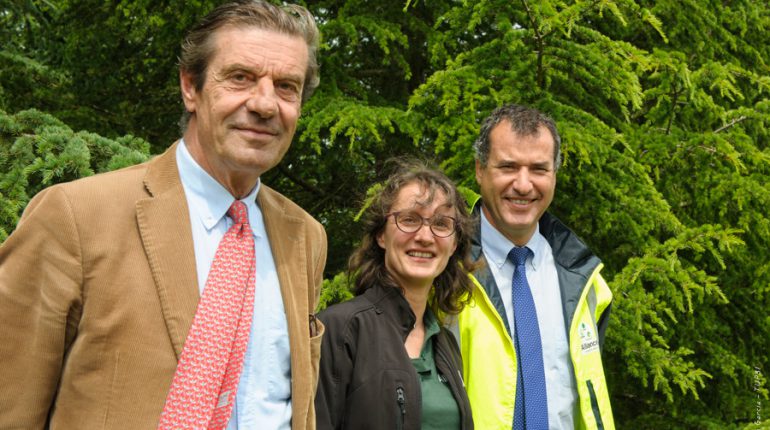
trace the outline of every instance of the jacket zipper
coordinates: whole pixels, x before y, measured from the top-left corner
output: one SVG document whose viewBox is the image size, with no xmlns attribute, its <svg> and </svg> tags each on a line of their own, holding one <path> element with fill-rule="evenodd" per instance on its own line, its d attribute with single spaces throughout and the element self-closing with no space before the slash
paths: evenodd
<svg viewBox="0 0 770 430">
<path fill-rule="evenodd" d="M 453 397 L 457 397 L 455 392 L 455 388 L 453 384 L 449 384 L 449 380 L 441 371 L 438 360 L 436 363 L 436 368 L 440 381 L 448 384 L 451 391 L 453 395 Z M 436 348 L 437 355 L 441 358 L 446 365 L 451 369 L 451 363 L 454 363 L 447 356 L 441 348 Z M 460 381 L 462 382 L 462 377 L 460 377 Z M 459 375 L 459 369 L 458 372 Z"/>
<path fill-rule="evenodd" d="M 400 415 L 397 418 L 396 422 L 398 430 L 403 430 L 404 423 L 405 419 L 406 410 L 405 403 L 405 397 L 403 387 L 399 386 L 396 390 L 397 397 L 397 401 L 399 408 Z"/>
<path fill-rule="evenodd" d="M 454 399 L 456 400 L 461 421 L 461 428 L 465 428 L 464 421 L 466 413 L 463 407 L 462 396 L 458 390 L 458 387 L 464 387 L 464 383 L 461 372 L 457 368 L 457 374 L 459 385 L 451 383 L 450 378 L 445 375 L 447 374 L 451 375 L 452 366 L 456 366 L 455 361 L 451 358 L 452 354 L 437 346 L 435 350 L 436 356 L 436 369 L 439 375 L 439 381 L 442 377 L 447 385 Z M 448 367 L 449 372 L 442 374 L 440 367 Z"/>
</svg>

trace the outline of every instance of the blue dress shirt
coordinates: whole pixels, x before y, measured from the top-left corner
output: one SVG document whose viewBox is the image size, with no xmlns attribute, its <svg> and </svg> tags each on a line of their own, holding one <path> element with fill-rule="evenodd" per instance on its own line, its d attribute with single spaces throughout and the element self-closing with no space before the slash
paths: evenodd
<svg viewBox="0 0 770 430">
<path fill-rule="evenodd" d="M 571 361 L 557 272 L 551 247 L 537 226 L 536 231 L 525 246 L 529 247 L 535 255 L 526 262 L 526 276 L 531 289 L 538 317 L 538 325 L 541 335 L 548 404 L 549 430 L 574 429 L 574 410 L 577 400 L 576 385 Z M 481 215 L 481 235 L 482 249 L 501 295 L 509 325 L 514 331 L 514 323 L 512 297 L 512 280 L 515 266 L 507 257 L 514 244 L 493 227 L 482 210 Z"/>
<path fill-rule="evenodd" d="M 275 265 L 261 210 L 255 201 L 260 186 L 259 182 L 247 197 L 241 200 L 247 205 L 250 225 L 254 236 L 256 264 L 256 281 L 254 311 L 247 350 L 236 396 L 236 401 L 227 429 L 290 429 L 291 417 L 291 382 L 290 354 L 287 321 Z M 218 244 L 233 222 L 225 214 L 235 199 L 228 191 L 197 164 L 182 141 L 177 148 L 176 154 L 179 172 L 189 209 L 199 288 L 202 294 Z"/>
</svg>

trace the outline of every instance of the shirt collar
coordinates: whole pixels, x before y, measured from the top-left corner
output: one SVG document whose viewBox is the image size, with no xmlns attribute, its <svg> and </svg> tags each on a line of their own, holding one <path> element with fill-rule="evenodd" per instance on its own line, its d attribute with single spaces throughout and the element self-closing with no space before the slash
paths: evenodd
<svg viewBox="0 0 770 430">
<path fill-rule="evenodd" d="M 481 212 L 481 240 L 485 255 L 488 261 L 500 268 L 508 261 L 508 255 L 510 251 L 515 245 L 490 223 L 482 209 Z M 533 253 L 533 257 L 530 262 L 535 270 L 540 266 L 541 261 L 545 254 L 544 249 L 547 242 L 539 230 L 539 223 L 537 223 L 535 232 L 525 246 L 530 248 Z"/>
<path fill-rule="evenodd" d="M 177 149 L 177 162 L 179 167 L 180 179 L 189 193 L 188 198 L 192 206 L 198 209 L 197 214 L 206 229 L 211 230 L 226 214 L 235 199 L 227 190 L 201 167 L 193 158 L 182 139 Z M 253 223 L 257 215 L 256 196 L 261 185 L 259 178 L 254 188 L 245 198 L 241 199 L 246 205 L 248 210 L 250 223 Z"/>
</svg>

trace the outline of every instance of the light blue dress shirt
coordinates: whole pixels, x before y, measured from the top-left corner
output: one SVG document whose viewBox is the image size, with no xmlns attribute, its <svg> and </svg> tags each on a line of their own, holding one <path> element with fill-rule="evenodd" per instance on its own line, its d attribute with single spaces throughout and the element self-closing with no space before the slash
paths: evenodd
<svg viewBox="0 0 770 430">
<path fill-rule="evenodd" d="M 531 289 L 537 314 L 542 343 L 548 401 L 549 426 L 551 430 L 572 430 L 574 426 L 574 411 L 577 399 L 576 385 L 570 357 L 558 277 L 551 247 L 537 226 L 535 233 L 526 245 L 533 251 L 534 256 L 529 258 L 526 264 L 526 276 Z M 482 210 L 481 215 L 481 241 L 484 254 L 502 297 L 509 326 L 514 331 L 514 323 L 512 297 L 512 280 L 515 266 L 506 256 L 515 245 L 493 227 Z"/>
<path fill-rule="evenodd" d="M 256 264 L 256 281 L 254 311 L 248 345 L 231 418 L 226 429 L 290 429 L 291 417 L 291 382 L 290 354 L 287 321 L 275 265 L 262 214 L 255 200 L 261 185 L 259 181 L 251 193 L 242 200 L 246 205 L 254 237 Z M 177 147 L 176 156 L 180 175 L 189 209 L 199 288 L 202 293 L 219 243 L 232 222 L 225 214 L 235 199 L 227 190 L 198 165 L 182 142 Z"/>
</svg>

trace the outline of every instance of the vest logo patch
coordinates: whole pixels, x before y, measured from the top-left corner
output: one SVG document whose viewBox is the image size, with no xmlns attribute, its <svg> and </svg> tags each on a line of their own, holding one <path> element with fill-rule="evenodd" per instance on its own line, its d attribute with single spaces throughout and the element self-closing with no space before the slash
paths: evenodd
<svg viewBox="0 0 770 430">
<path fill-rule="evenodd" d="M 598 340 L 590 326 L 583 322 L 581 322 L 578 332 L 581 340 L 581 349 L 583 354 L 585 354 L 598 350 L 599 346 Z"/>
</svg>

